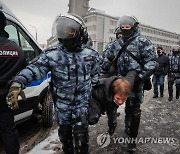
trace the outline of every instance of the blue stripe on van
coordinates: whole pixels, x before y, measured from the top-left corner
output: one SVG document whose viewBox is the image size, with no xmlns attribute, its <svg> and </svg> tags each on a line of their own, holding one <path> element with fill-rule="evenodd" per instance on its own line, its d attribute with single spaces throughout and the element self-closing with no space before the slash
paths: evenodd
<svg viewBox="0 0 180 154">
<path fill-rule="evenodd" d="M 49 72 L 49 74 L 40 80 L 33 80 L 28 86 L 28 87 L 37 86 L 39 85 L 44 81 L 51 78 L 51 74 Z"/>
</svg>

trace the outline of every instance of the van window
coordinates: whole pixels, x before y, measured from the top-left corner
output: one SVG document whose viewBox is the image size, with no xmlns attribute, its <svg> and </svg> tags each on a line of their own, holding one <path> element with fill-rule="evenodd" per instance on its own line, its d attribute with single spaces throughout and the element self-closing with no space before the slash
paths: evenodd
<svg viewBox="0 0 180 154">
<path fill-rule="evenodd" d="M 19 26 L 14 23 L 10 21 L 7 21 L 7 27 L 6 25 L 5 29 L 9 34 L 9 39 L 13 41 L 19 45 L 22 49 L 24 52 L 26 57 L 26 61 L 28 62 L 34 58 L 35 57 L 39 55 L 41 51 L 37 46 L 31 39 Z"/>
</svg>

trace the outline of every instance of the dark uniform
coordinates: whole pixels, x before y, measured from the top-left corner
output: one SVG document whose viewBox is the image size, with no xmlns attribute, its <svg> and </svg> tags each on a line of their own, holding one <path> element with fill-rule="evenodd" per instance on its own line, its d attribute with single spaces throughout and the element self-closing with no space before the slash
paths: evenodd
<svg viewBox="0 0 180 154">
<path fill-rule="evenodd" d="M 7 154 L 18 154 L 20 146 L 19 145 L 18 134 L 14 121 L 14 115 L 13 110 L 9 109 L 6 102 L 6 98 L 8 91 L 8 81 L 12 79 L 12 77 L 16 75 L 16 73 L 20 71 L 25 65 L 25 59 L 24 54 L 18 46 L 17 44 L 9 40 L 8 41 L 9 34 L 4 30 L 5 24 L 2 27 L 2 23 L 3 19 L 5 23 L 6 19 L 4 15 L 0 10 L 0 61 L 0 134 L 2 139 L 3 145 Z"/>
<path fill-rule="evenodd" d="M 137 81 L 135 86 L 134 87 L 130 97 L 128 98 L 126 102 L 125 113 L 126 113 L 125 117 L 125 121 L 126 131 L 131 138 L 136 138 L 138 134 L 139 125 L 140 123 L 141 111 L 140 106 L 143 101 L 144 92 L 143 89 L 143 82 L 146 78 L 152 74 L 157 64 L 155 61 L 155 56 L 154 47 L 150 40 L 147 39 L 140 34 L 137 28 L 138 22 L 132 17 L 128 16 L 124 16 L 120 18 L 119 23 L 122 33 L 122 39 L 119 41 L 115 41 L 106 49 L 105 54 L 102 61 L 101 68 L 101 73 L 104 74 L 109 70 L 111 66 L 113 61 L 122 47 L 120 43 L 119 42 L 125 43 L 129 40 L 131 39 L 132 41 L 127 47 L 128 50 L 135 56 L 136 56 L 139 61 L 144 64 L 144 65 L 143 69 L 140 64 L 127 53 L 124 51 L 120 56 L 118 59 L 117 64 L 117 74 L 123 76 L 124 76 L 131 70 L 136 70 L 138 74 L 139 80 L 139 82 Z M 129 29 L 122 29 L 123 24 L 124 26 L 129 25 L 132 27 Z M 134 150 L 136 146 L 135 145 L 131 146 L 130 144 L 129 149 L 130 150 Z"/>
<path fill-rule="evenodd" d="M 26 86 L 34 79 L 38 80 L 45 76 L 51 70 L 51 80 L 53 95 L 55 106 L 55 114 L 57 122 L 59 126 L 59 136 L 63 146 L 63 151 L 68 154 L 74 153 L 79 154 L 84 154 L 88 153 L 88 122 L 87 118 L 88 112 L 89 101 L 91 97 L 92 84 L 98 83 L 99 69 L 99 57 L 98 52 L 88 47 L 83 45 L 81 41 L 85 34 L 84 30 L 80 22 L 76 16 L 69 15 L 67 16 L 58 16 L 56 22 L 57 26 L 56 33 L 59 40 L 58 44 L 52 47 L 45 50 L 24 69 L 19 73 L 15 77 L 12 81 L 21 83 L 22 87 Z"/>
<path fill-rule="evenodd" d="M 170 66 L 169 64 L 168 80 L 168 87 L 169 99 L 167 100 L 172 101 L 173 97 L 173 86 L 175 82 L 176 88 L 176 99 L 179 99 L 180 93 L 180 48 L 178 45 L 176 50 L 176 48 L 174 49 L 173 50 L 172 56 L 170 56 L 169 61 Z"/>
</svg>

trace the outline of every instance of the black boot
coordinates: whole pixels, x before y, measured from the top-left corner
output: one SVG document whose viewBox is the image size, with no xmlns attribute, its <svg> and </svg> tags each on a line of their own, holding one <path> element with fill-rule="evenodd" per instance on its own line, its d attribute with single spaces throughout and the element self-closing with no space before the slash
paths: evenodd
<svg viewBox="0 0 180 154">
<path fill-rule="evenodd" d="M 129 136 L 130 132 L 130 128 L 131 118 L 127 117 L 125 117 L 125 130 L 124 130 L 127 135 Z"/>
<path fill-rule="evenodd" d="M 134 154 L 135 153 L 137 149 L 136 148 L 136 138 L 131 138 L 130 141 L 131 141 L 128 145 L 128 151 L 130 154 Z"/>
<path fill-rule="evenodd" d="M 88 145 L 89 136 L 88 135 L 88 129 L 83 127 L 84 126 L 75 126 L 73 133 L 75 141 L 75 154 L 86 154 L 90 153 L 88 151 L 89 146 Z"/>
<path fill-rule="evenodd" d="M 116 122 L 115 124 L 110 125 L 108 131 L 109 135 L 112 136 L 113 135 L 115 130 L 117 126 Z"/>
<path fill-rule="evenodd" d="M 168 101 L 172 101 L 173 97 L 172 95 L 169 95 Z"/>
<path fill-rule="evenodd" d="M 62 148 L 64 153 L 67 154 L 74 154 L 73 140 L 72 135 L 72 128 L 71 126 L 61 125 L 58 131 L 58 134 L 60 138 L 60 140 L 62 144 Z"/>
<path fill-rule="evenodd" d="M 168 82 L 168 92 L 169 96 L 168 101 L 172 101 L 173 97 L 173 83 L 172 82 Z"/>
</svg>

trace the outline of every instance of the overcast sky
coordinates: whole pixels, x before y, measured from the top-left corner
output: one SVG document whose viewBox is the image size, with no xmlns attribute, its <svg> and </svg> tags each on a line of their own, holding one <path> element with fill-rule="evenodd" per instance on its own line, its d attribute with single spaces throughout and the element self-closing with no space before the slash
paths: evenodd
<svg viewBox="0 0 180 154">
<path fill-rule="evenodd" d="M 173 32 L 180 34 L 180 0 L 122 0 L 90 0 L 90 7 L 96 8 L 105 11 L 106 14 L 114 16 L 130 15 L 134 15 L 138 19 L 140 23 L 153 26 L 157 28 L 161 28 L 168 31 Z M 2 0 L 20 20 L 32 34 L 34 37 L 36 32 L 35 27 L 36 27 L 38 35 L 38 43 L 45 43 L 47 39 L 51 36 L 51 30 L 52 24 L 56 16 L 61 13 L 62 14 L 67 13 L 69 0 Z"/>
</svg>

